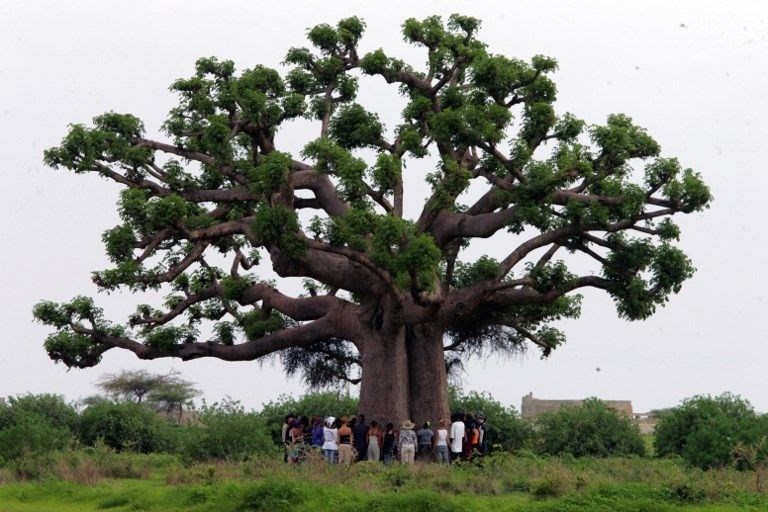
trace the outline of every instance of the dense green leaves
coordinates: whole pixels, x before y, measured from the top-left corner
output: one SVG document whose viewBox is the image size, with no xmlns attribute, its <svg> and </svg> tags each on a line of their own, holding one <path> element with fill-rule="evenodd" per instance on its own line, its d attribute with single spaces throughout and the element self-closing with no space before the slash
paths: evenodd
<svg viewBox="0 0 768 512">
<path fill-rule="evenodd" d="M 536 439 L 536 447 L 539 452 L 552 455 L 569 454 L 578 457 L 586 456 L 605 457 L 612 456 L 645 455 L 645 447 L 638 428 L 628 416 L 611 408 L 596 398 L 586 399 L 580 406 L 564 407 L 557 411 L 543 413 L 536 421 L 537 434 Z"/>
<path fill-rule="evenodd" d="M 376 146 L 381 138 L 383 128 L 376 114 L 366 111 L 361 105 L 354 103 L 342 106 L 332 119 L 330 126 L 330 134 L 342 148 L 350 149 L 368 146 Z"/>
<path fill-rule="evenodd" d="M 45 152 L 47 165 L 101 175 L 123 186 L 117 207 L 121 222 L 101 236 L 113 267 L 92 273 L 100 290 L 160 291 L 166 285 L 172 289 L 159 307 L 141 305 L 124 328 L 107 323 L 93 303 L 81 298 L 65 304 L 40 303 L 34 316 L 58 331 L 45 340 L 50 357 L 76 367 L 94 366 L 108 347 L 123 346 L 153 357 L 175 356 L 205 333 L 207 343 L 229 346 L 300 324 L 262 301 L 244 304 L 262 272 L 240 275 L 259 264 L 258 251 L 268 254 L 279 276 L 317 278 L 309 295 L 317 296 L 321 289 L 354 307 L 388 304 L 384 317 L 398 320 L 409 317 L 408 307 L 426 307 L 419 321 L 446 321 L 452 349 L 449 367 L 468 354 L 513 353 L 533 342 L 547 355 L 566 340 L 553 321 L 579 316 L 581 296 L 574 294 L 581 286 L 596 286 L 613 295 L 619 315 L 629 319 L 647 318 L 693 275 L 692 262 L 674 243 L 681 233 L 669 216 L 704 210 L 713 197 L 698 173 L 662 156 L 659 144 L 627 115 L 614 113 L 602 124 L 590 124 L 556 108 L 555 59 L 538 54 L 525 61 L 493 53 L 478 37 L 481 21 L 467 16 L 408 18 L 402 25 L 403 40 L 420 48 L 425 63 L 409 63 L 380 48 L 361 55 L 358 46 L 366 25 L 356 16 L 307 28 L 308 46 L 288 49 L 281 69 L 259 64 L 239 71 L 232 61 L 208 57 L 198 59 L 191 75 L 170 85 L 179 100 L 162 126 L 171 143 L 146 139 L 143 123 L 135 116 L 111 112 L 95 117 L 91 126 L 72 124 L 60 145 Z M 290 372 L 309 369 L 329 382 L 342 380 L 356 354 L 334 337 L 313 347 L 285 352 Z M 379 116 L 357 100 L 362 75 L 372 75 L 400 89 L 402 118 L 387 130 Z M 319 122 L 319 135 L 293 154 L 286 153 L 280 130 L 296 118 Z M 504 240 L 493 246 L 504 252 L 468 262 L 462 252 L 477 238 L 506 232 Z M 421 176 L 431 187 L 420 214 L 409 220 L 411 179 Z M 593 264 L 582 280 L 574 272 L 577 257 Z M 300 220 L 307 210 L 320 211 L 305 227 Z M 353 283 L 371 281 L 371 294 L 362 293 Z M 411 161 L 431 156 L 431 164 Z"/>
<path fill-rule="evenodd" d="M 271 194 L 279 191 L 288 184 L 288 174 L 291 168 L 292 160 L 289 154 L 275 151 L 264 156 L 257 166 L 248 168 L 246 173 L 252 185 L 253 190 L 268 197 Z"/>
<path fill-rule="evenodd" d="M 609 238 L 612 248 L 603 266 L 603 274 L 610 282 L 609 290 L 615 300 L 619 314 L 629 319 L 643 319 L 654 313 L 657 306 L 662 305 L 667 301 L 670 294 L 679 292 L 684 281 L 693 275 L 694 269 L 689 258 L 679 249 L 665 242 L 655 246 L 648 238 L 630 239 L 616 233 Z M 673 229 L 668 224 L 667 229 Z"/>
<path fill-rule="evenodd" d="M 596 126 L 591 131 L 591 136 L 594 142 L 602 148 L 606 159 L 613 165 L 619 165 L 631 158 L 645 158 L 658 155 L 660 151 L 659 145 L 641 128 L 634 125 L 631 118 L 622 114 L 608 116 L 607 124 L 603 126 Z"/>
<path fill-rule="evenodd" d="M 494 278 L 498 272 L 500 267 L 499 262 L 493 258 L 483 255 L 475 261 L 469 263 L 457 262 L 454 272 L 454 281 L 453 285 L 458 288 L 463 288 L 469 286 Z"/>
<path fill-rule="evenodd" d="M 684 400 L 681 405 L 660 413 L 655 432 L 655 451 L 659 456 L 680 455 L 689 463 L 704 469 L 729 465 L 734 461 L 734 451 L 738 443 L 753 445 L 759 442 L 760 438 L 768 436 L 768 418 L 758 416 L 749 402 L 742 398 L 728 393 L 716 397 L 706 396 L 697 396 Z M 768 454 L 762 452 L 763 461 Z"/>
<path fill-rule="evenodd" d="M 274 243 L 287 254 L 293 257 L 301 256 L 306 249 L 302 241 L 298 236 L 299 226 L 296 212 L 280 205 L 272 206 L 261 204 L 254 213 L 253 230 L 265 243 Z"/>
<path fill-rule="evenodd" d="M 141 405 L 127 402 L 115 402 L 103 401 L 85 408 L 80 417 L 78 435 L 79 440 L 86 446 L 102 443 L 118 451 L 133 451 L 145 453 L 166 451 L 172 449 L 174 441 L 172 426 L 153 411 Z"/>
<path fill-rule="evenodd" d="M 120 114 L 109 112 L 93 119 L 95 128 L 87 128 L 81 124 L 71 125 L 68 133 L 59 147 L 46 150 L 44 154 L 44 162 L 53 168 L 66 167 L 78 173 L 92 171 L 103 172 L 107 169 L 103 162 L 119 161 L 132 179 L 140 179 L 141 175 L 140 167 L 151 159 L 151 150 L 134 146 L 131 139 L 142 136 L 144 130 L 143 123 L 137 118 L 129 114 Z"/>
</svg>

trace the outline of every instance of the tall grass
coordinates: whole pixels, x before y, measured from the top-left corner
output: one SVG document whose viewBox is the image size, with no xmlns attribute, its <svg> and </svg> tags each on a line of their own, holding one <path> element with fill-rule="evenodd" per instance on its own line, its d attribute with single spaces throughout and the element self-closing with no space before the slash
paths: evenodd
<svg viewBox="0 0 768 512">
<path fill-rule="evenodd" d="M 26 459 L 23 472 L 18 465 L 0 471 L 0 510 L 15 510 L 2 500 L 23 496 L 28 500 L 54 500 L 60 495 L 75 496 L 100 509 L 139 510 L 221 510 L 239 512 L 267 510 L 276 512 L 309 510 L 449 512 L 456 510 L 587 511 L 703 509 L 716 504 L 723 510 L 748 504 L 756 510 L 768 509 L 768 493 L 758 491 L 753 472 L 730 469 L 707 471 L 687 468 L 679 459 L 543 457 L 528 453 L 515 456 L 507 454 L 492 456 L 473 463 L 448 467 L 435 464 L 417 464 L 411 467 L 396 464 L 388 468 L 378 463 L 360 463 L 345 467 L 326 465 L 317 454 L 299 466 L 286 466 L 278 457 L 262 457 L 239 463 L 185 463 L 180 457 L 118 453 L 102 447 L 94 449 L 56 453 L 46 458 Z M 42 501 L 38 510 L 57 510 L 46 509 Z M 3 488 L 17 490 L 4 494 Z"/>
</svg>

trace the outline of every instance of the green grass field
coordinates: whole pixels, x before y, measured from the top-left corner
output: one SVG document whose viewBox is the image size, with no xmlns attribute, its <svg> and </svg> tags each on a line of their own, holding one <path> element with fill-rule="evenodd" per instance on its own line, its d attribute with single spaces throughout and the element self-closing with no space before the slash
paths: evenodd
<svg viewBox="0 0 768 512">
<path fill-rule="evenodd" d="M 429 465 L 383 467 L 379 464 L 363 463 L 346 468 L 330 467 L 315 459 L 297 467 L 285 467 L 277 457 L 259 459 L 244 463 L 183 465 L 176 457 L 121 454 L 102 452 L 71 452 L 0 469 L 0 512 L 113 510 L 118 511 L 245 511 L 294 512 L 332 510 L 336 512 L 367 511 L 383 512 L 522 511 L 558 512 L 585 511 L 695 511 L 768 510 L 768 495 L 762 490 L 762 474 L 728 469 L 707 472 L 685 468 L 680 461 L 632 458 L 584 459 L 500 455 L 486 459 L 482 466 L 444 467 Z M 24 473 L 36 479 L 23 481 Z"/>
</svg>

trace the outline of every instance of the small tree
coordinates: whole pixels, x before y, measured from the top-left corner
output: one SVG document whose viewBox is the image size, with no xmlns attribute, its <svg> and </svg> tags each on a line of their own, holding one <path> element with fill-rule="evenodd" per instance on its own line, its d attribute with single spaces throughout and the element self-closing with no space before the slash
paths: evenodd
<svg viewBox="0 0 768 512">
<path fill-rule="evenodd" d="M 628 416 L 608 406 L 597 398 L 589 398 L 579 406 L 564 407 L 557 411 L 545 412 L 538 418 L 536 446 L 539 452 L 554 455 L 566 453 L 576 456 L 593 456 L 600 457 L 630 455 L 645 455 L 645 447 L 638 428 Z"/>
<path fill-rule="evenodd" d="M 125 450 L 145 453 L 167 451 L 174 451 L 176 441 L 174 428 L 166 421 L 153 412 L 142 405 L 129 402 L 116 403 L 112 402 L 103 402 L 89 407 L 82 412 L 77 436 L 84 445 L 94 445 L 97 441 L 117 450 Z"/>
<path fill-rule="evenodd" d="M 200 391 L 194 387 L 193 383 L 180 378 L 178 376 L 174 376 L 167 382 L 148 392 L 148 401 L 154 406 L 157 411 L 162 412 L 168 415 L 177 414 L 177 421 L 181 423 L 185 408 L 190 409 L 194 407 L 192 400 L 196 397 L 200 395 Z"/>
<path fill-rule="evenodd" d="M 115 374 L 106 374 L 101 377 L 97 384 L 97 386 L 117 399 L 121 399 L 140 404 L 147 394 L 168 382 L 169 377 L 165 375 L 156 375 L 142 369 L 140 370 L 124 370 Z"/>
<path fill-rule="evenodd" d="M 227 398 L 220 402 L 202 406 L 197 424 L 189 428 L 182 440 L 182 451 L 185 457 L 192 460 L 200 460 L 215 459 L 231 461 L 240 461 L 258 453 L 269 453 L 275 450 L 264 421 L 258 414 L 252 411 L 246 411 L 240 402 Z"/>
<path fill-rule="evenodd" d="M 146 398 L 149 405 L 153 406 L 156 411 L 168 414 L 176 414 L 180 423 L 183 414 L 184 408 L 192 406 L 192 399 L 200 395 L 200 391 L 194 387 L 193 383 L 182 378 L 178 372 L 172 371 L 168 374 L 153 374 L 143 369 L 130 371 L 124 370 L 116 374 L 107 374 L 102 376 L 97 384 L 100 388 L 110 394 L 116 399 L 120 399 L 139 404 Z M 98 397 L 88 397 L 87 401 L 92 404 L 98 402 Z"/>
<path fill-rule="evenodd" d="M 703 468 L 721 467 L 734 463 L 734 451 L 737 445 L 751 445 L 757 442 L 761 436 L 768 434 L 768 424 L 757 415 L 749 402 L 739 396 L 728 393 L 724 393 L 717 397 L 705 396 L 694 396 L 683 401 L 681 405 L 661 413 L 655 431 L 655 449 L 658 456 L 679 455 L 690 464 Z"/>
</svg>

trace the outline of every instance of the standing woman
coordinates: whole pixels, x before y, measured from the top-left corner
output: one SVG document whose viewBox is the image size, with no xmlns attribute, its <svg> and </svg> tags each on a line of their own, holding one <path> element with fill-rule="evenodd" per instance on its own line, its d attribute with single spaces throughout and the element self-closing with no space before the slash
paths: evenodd
<svg viewBox="0 0 768 512">
<path fill-rule="evenodd" d="M 323 444 L 322 446 L 324 455 L 327 462 L 334 464 L 338 462 L 338 430 L 335 426 L 335 418 L 331 416 L 326 419 L 326 426 L 323 430 Z"/>
<path fill-rule="evenodd" d="M 368 436 L 367 451 L 365 459 L 369 461 L 380 461 L 381 449 L 384 443 L 384 435 L 376 420 L 371 420 L 367 435 Z"/>
<path fill-rule="evenodd" d="M 324 442 L 323 427 L 323 419 L 320 415 L 314 418 L 313 423 L 311 434 L 311 445 L 321 449 Z"/>
<path fill-rule="evenodd" d="M 446 422 L 444 419 L 439 421 L 438 427 L 435 438 L 435 452 L 438 463 L 447 464 L 450 462 L 449 458 L 448 441 L 448 432 L 446 428 Z"/>
<path fill-rule="evenodd" d="M 352 430 L 348 425 L 348 421 L 347 417 L 342 417 L 340 421 L 341 426 L 338 430 L 338 436 L 339 464 L 346 465 L 353 463 L 352 440 Z"/>
<path fill-rule="evenodd" d="M 395 454 L 396 441 L 397 437 L 395 432 L 393 423 L 389 422 L 391 423 L 387 423 L 386 428 L 383 439 L 383 461 L 385 465 L 389 465 L 394 458 Z"/>
<path fill-rule="evenodd" d="M 291 429 L 289 431 L 290 443 L 288 453 L 288 464 L 298 464 L 301 460 L 303 454 L 304 442 L 304 434 L 302 425 L 299 419 L 295 419 Z"/>
<path fill-rule="evenodd" d="M 404 464 L 413 464 L 414 461 L 417 443 L 417 438 L 416 434 L 412 429 L 416 426 L 409 419 L 403 422 L 399 437 L 399 447 L 401 458 L 401 462 Z"/>
</svg>

